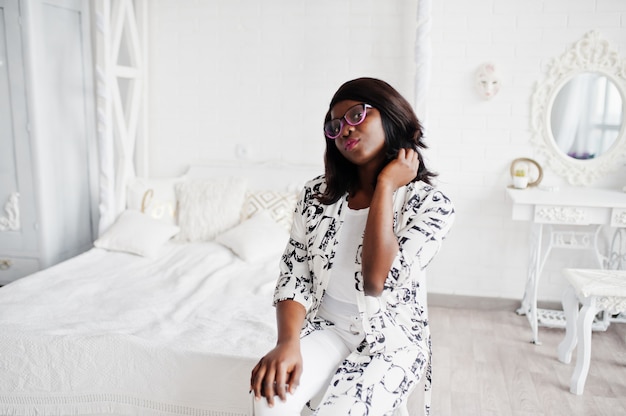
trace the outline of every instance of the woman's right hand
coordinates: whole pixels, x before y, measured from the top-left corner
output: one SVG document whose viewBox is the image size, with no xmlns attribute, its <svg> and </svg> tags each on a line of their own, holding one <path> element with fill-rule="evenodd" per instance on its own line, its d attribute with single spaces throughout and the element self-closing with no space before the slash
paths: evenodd
<svg viewBox="0 0 626 416">
<path fill-rule="evenodd" d="M 388 163 L 379 174 L 377 183 L 386 182 L 392 186 L 394 191 L 400 187 L 405 185 L 412 181 L 416 177 L 420 163 L 418 152 L 413 149 L 407 148 L 401 148 L 398 152 L 396 158 Z"/>
<path fill-rule="evenodd" d="M 255 399 L 260 400 L 262 396 L 266 398 L 269 407 L 273 407 L 275 395 L 283 401 L 287 400 L 286 393 L 293 394 L 298 386 L 302 370 L 302 358 L 300 350 L 300 343 L 299 338 L 293 339 L 295 340 L 278 343 L 276 347 L 266 354 L 257 364 L 252 371 L 251 380 L 251 389 L 254 393 Z"/>
</svg>

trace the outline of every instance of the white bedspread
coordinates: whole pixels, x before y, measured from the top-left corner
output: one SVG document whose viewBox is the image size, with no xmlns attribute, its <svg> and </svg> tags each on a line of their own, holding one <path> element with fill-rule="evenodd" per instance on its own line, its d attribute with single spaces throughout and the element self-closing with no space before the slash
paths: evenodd
<svg viewBox="0 0 626 416">
<path fill-rule="evenodd" d="M 67 262 L 0 288 L 0 415 L 126 414 L 131 415 L 250 415 L 249 373 L 256 360 L 272 346 L 275 340 L 275 323 L 271 297 L 278 270 L 278 258 L 260 265 L 248 265 L 217 243 L 185 244 L 168 243 L 157 260 L 94 249 Z"/>
</svg>

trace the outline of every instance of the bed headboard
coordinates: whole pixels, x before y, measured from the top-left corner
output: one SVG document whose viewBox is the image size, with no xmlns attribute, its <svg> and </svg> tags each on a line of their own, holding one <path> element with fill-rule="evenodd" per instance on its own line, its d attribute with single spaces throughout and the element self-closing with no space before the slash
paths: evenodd
<svg viewBox="0 0 626 416">
<path fill-rule="evenodd" d="M 313 165 L 292 164 L 283 162 L 249 162 L 245 163 L 229 162 L 217 162 L 210 165 L 191 165 L 185 176 L 189 179 L 200 178 L 223 177 L 230 177 L 235 176 L 242 177 L 247 179 L 249 189 L 256 190 L 265 190 L 267 189 L 285 191 L 299 192 L 302 188 L 305 182 L 324 173 L 324 169 L 322 165 L 317 166 Z"/>
</svg>

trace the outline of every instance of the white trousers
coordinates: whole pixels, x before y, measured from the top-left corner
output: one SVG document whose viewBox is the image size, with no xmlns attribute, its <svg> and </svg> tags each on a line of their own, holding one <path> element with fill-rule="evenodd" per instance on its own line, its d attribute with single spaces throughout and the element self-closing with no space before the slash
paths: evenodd
<svg viewBox="0 0 626 416">
<path fill-rule="evenodd" d="M 336 308 L 322 308 L 319 314 L 336 325 L 324 326 L 301 339 L 301 352 L 303 360 L 303 370 L 298 388 L 292 396 L 288 393 L 285 403 L 277 397 L 272 408 L 268 407 L 267 402 L 264 398 L 254 402 L 254 416 L 300 416 L 307 402 L 323 395 L 313 414 L 317 416 L 337 416 L 341 415 L 360 416 L 379 416 L 392 415 L 395 409 L 406 400 L 411 391 L 420 378 L 426 364 L 426 358 L 420 348 L 407 348 L 388 355 L 381 354 L 371 355 L 364 341 L 364 334 L 358 316 L 341 315 Z"/>
</svg>

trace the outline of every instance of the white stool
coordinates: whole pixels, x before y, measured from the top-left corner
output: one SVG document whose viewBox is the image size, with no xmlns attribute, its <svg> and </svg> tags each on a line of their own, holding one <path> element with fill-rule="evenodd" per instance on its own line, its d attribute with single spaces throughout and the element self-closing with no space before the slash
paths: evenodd
<svg viewBox="0 0 626 416">
<path fill-rule="evenodd" d="M 569 285 L 564 293 L 562 302 L 566 318 L 566 332 L 565 337 L 558 347 L 558 359 L 564 363 L 570 363 L 573 349 L 578 345 L 576 364 L 570 383 L 570 391 L 577 395 L 582 395 L 590 364 L 592 327 L 593 319 L 600 310 L 610 314 L 616 314 L 626 312 L 626 270 L 582 269 L 565 269 L 564 273 Z M 579 302 L 583 304 L 579 313 Z"/>
</svg>

